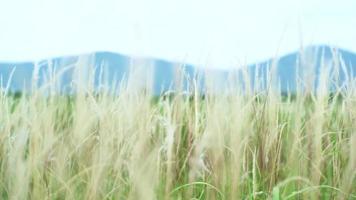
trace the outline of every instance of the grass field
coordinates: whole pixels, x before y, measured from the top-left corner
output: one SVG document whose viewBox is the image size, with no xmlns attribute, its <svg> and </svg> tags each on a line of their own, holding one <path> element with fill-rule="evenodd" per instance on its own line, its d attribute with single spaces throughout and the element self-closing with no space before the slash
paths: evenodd
<svg viewBox="0 0 356 200">
<path fill-rule="evenodd" d="M 206 94 L 203 99 L 198 93 L 187 96 L 179 93 L 168 97 L 162 96 L 154 99 L 148 94 L 141 92 L 133 92 L 123 89 L 118 96 L 103 94 L 95 95 L 91 92 L 79 92 L 76 96 L 43 95 L 39 92 L 18 97 L 7 95 L 3 92 L 0 96 L 0 199 L 7 199 L 206 199 L 356 199 L 356 93 L 352 90 L 340 92 L 332 97 L 325 93 L 298 93 L 293 98 L 273 92 L 248 94 L 232 93 L 226 95 Z"/>
</svg>

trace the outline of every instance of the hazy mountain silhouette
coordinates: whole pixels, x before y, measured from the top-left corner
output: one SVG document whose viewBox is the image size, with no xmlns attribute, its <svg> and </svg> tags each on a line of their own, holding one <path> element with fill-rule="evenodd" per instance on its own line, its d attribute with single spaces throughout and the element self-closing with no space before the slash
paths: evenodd
<svg viewBox="0 0 356 200">
<path fill-rule="evenodd" d="M 332 48 L 324 45 L 308 47 L 301 51 L 288 54 L 277 59 L 270 59 L 266 61 L 250 65 L 242 69 L 233 71 L 213 69 L 205 70 L 201 68 L 186 64 L 181 64 L 159 59 L 147 58 L 133 59 L 127 56 L 110 52 L 99 52 L 74 56 L 66 56 L 49 59 L 34 63 L 29 62 L 17 63 L 0 63 L 0 83 L 2 88 L 8 87 L 9 91 L 14 92 L 30 91 L 33 86 L 45 87 L 47 85 L 55 86 L 52 90 L 68 93 L 75 92 L 74 85 L 79 88 L 81 83 L 86 84 L 90 82 L 95 90 L 105 89 L 118 91 L 120 84 L 128 84 L 128 87 L 136 87 L 148 89 L 156 94 L 180 87 L 186 92 L 195 84 L 191 81 L 195 78 L 198 89 L 203 92 L 206 88 L 218 91 L 226 90 L 229 84 L 240 85 L 245 91 L 248 85 L 255 90 L 265 90 L 271 86 L 275 88 L 280 88 L 281 92 L 295 92 L 298 86 L 304 89 L 317 87 L 320 81 L 321 71 L 329 71 L 326 77 L 334 83 L 329 86 L 331 90 L 346 84 L 349 78 L 354 78 L 356 74 L 356 54 L 345 50 Z"/>
<path fill-rule="evenodd" d="M 144 58 L 134 59 L 124 55 L 110 52 L 96 52 L 96 53 L 73 56 L 67 56 L 54 58 L 40 61 L 36 63 L 28 62 L 20 63 L 12 62 L 0 63 L 0 84 L 3 89 L 8 87 L 10 92 L 17 92 L 30 91 L 33 85 L 40 87 L 48 85 L 55 86 L 54 90 L 67 93 L 74 92 L 73 83 L 78 85 L 78 81 L 84 84 L 91 85 L 96 89 L 101 89 L 118 90 L 121 84 L 126 84 L 130 81 L 130 84 L 139 82 L 138 87 L 147 88 L 151 89 L 154 94 L 159 94 L 174 88 L 180 85 L 184 91 L 189 88 L 188 79 L 192 79 L 196 69 L 191 65 L 175 63 L 160 59 Z M 182 73 L 181 82 L 177 78 L 178 71 Z M 50 83 L 55 79 L 55 84 Z M 136 80 L 129 80 L 131 78 Z"/>
<path fill-rule="evenodd" d="M 342 49 L 334 48 L 324 45 L 317 46 L 310 46 L 298 52 L 291 53 L 283 56 L 278 59 L 270 59 L 266 61 L 249 66 L 249 75 L 253 86 L 256 79 L 255 77 L 258 77 L 259 89 L 266 89 L 270 84 L 280 86 L 281 91 L 285 92 L 289 91 L 294 92 L 297 88 L 297 83 L 300 82 L 299 87 L 309 87 L 314 90 L 319 85 L 321 72 L 327 73 L 327 78 L 331 83 L 329 85 L 329 89 L 335 89 L 335 87 L 341 87 L 346 84 L 349 78 L 354 78 L 356 74 L 356 54 Z M 269 79 L 272 75 L 273 78 Z"/>
</svg>

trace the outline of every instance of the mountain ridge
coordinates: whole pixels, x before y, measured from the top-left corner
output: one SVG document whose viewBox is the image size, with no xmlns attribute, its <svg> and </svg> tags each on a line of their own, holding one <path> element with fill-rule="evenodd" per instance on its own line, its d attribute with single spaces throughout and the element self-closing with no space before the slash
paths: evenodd
<svg viewBox="0 0 356 200">
<path fill-rule="evenodd" d="M 181 82 L 183 90 L 189 90 L 192 84 L 190 80 L 198 78 L 199 91 L 204 91 L 208 86 L 207 82 L 213 80 L 210 85 L 217 91 L 225 90 L 228 86 L 229 74 L 235 73 L 239 83 L 242 87 L 246 89 L 245 79 L 250 79 L 250 88 L 254 88 L 254 90 L 266 90 L 270 83 L 269 78 L 271 71 L 276 71 L 273 85 L 281 90 L 281 92 L 295 92 L 297 89 L 297 79 L 303 77 L 312 72 L 316 77 L 312 87 L 317 87 L 319 80 L 320 70 L 324 69 L 326 65 L 332 65 L 336 68 L 341 68 L 338 80 L 343 85 L 348 78 L 354 78 L 356 74 L 356 54 L 350 51 L 325 45 L 314 45 L 305 48 L 303 51 L 289 53 L 276 59 L 271 58 L 264 61 L 248 65 L 244 68 L 227 70 L 228 69 L 205 69 L 194 65 L 149 57 L 130 57 L 124 54 L 107 51 L 103 51 L 67 56 L 56 57 L 42 60 L 35 62 L 0 62 L 0 83 L 2 88 L 9 88 L 10 91 L 26 91 L 32 89 L 33 75 L 37 73 L 38 79 L 37 86 L 44 85 L 50 78 L 49 74 L 54 71 L 62 73 L 58 83 L 60 91 L 72 92 L 72 83 L 78 73 L 74 68 L 65 69 L 66 67 L 79 65 L 86 66 L 95 66 L 92 69 L 86 68 L 80 72 L 86 74 L 93 71 L 94 87 L 101 88 L 101 81 L 105 79 L 107 88 L 117 88 L 113 84 L 129 78 L 132 68 L 141 68 L 144 72 L 140 79 L 140 87 L 147 87 L 150 78 L 153 79 L 150 86 L 154 95 L 180 87 L 177 81 L 178 71 L 184 71 L 185 75 Z M 248 75 L 243 76 L 243 70 L 246 70 Z M 321 62 L 322 58 L 327 62 Z"/>
</svg>

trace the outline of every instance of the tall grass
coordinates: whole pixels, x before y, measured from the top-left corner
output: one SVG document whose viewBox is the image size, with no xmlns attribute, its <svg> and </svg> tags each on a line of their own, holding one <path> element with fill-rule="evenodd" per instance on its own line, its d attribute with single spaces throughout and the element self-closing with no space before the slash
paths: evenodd
<svg viewBox="0 0 356 200">
<path fill-rule="evenodd" d="M 250 94 L 234 91 L 224 94 L 206 93 L 204 99 L 198 92 L 188 95 L 178 92 L 170 96 L 163 95 L 155 99 L 148 93 L 130 90 L 128 86 L 122 86 L 119 96 L 106 93 L 97 94 L 91 90 L 81 90 L 72 96 L 44 94 L 39 89 L 31 94 L 15 98 L 4 92 L 0 94 L 0 199 L 183 199 L 356 199 L 356 92 L 352 89 L 336 93 L 332 97 L 320 87 L 316 93 L 299 92 L 294 96 L 283 96 L 273 90 L 267 92 Z"/>
</svg>

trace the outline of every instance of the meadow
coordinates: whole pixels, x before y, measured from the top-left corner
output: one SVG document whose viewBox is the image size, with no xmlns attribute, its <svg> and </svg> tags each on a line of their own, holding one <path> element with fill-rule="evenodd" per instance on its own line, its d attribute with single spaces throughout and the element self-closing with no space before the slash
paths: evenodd
<svg viewBox="0 0 356 200">
<path fill-rule="evenodd" d="M 71 96 L 52 94 L 45 95 L 39 90 L 26 95 L 14 96 L 2 91 L 0 95 L 0 199 L 7 199 L 207 199 L 346 199 L 356 199 L 356 92 L 353 87 L 330 94 L 321 88 L 316 92 L 299 92 L 293 95 L 282 95 L 274 90 L 246 93 L 237 90 L 224 94 L 206 93 L 203 97 L 196 91 L 188 95 L 179 91 L 170 95 L 163 95 L 153 98 L 149 93 L 141 91 L 133 91 L 123 85 L 119 95 L 82 90 Z"/>
</svg>

